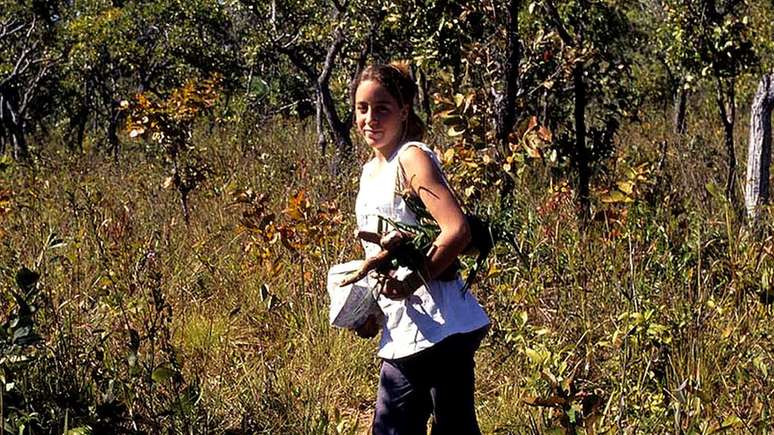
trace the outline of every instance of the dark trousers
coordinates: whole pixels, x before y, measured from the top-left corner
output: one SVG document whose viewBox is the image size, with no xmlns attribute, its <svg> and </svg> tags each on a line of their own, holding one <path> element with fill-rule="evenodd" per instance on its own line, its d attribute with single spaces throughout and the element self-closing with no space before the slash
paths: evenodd
<svg viewBox="0 0 774 435">
<path fill-rule="evenodd" d="M 428 417 L 433 416 L 431 435 L 480 435 L 474 407 L 474 354 L 487 331 L 486 327 L 472 332 L 450 336 L 430 348 L 405 358 L 383 361 L 381 370 L 373 428 L 373 435 L 413 435 L 426 434 Z"/>
</svg>

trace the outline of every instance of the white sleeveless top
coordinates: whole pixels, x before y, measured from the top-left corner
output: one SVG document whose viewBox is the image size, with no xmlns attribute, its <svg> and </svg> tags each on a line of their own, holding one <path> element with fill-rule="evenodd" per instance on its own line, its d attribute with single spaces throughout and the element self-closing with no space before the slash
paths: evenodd
<svg viewBox="0 0 774 435">
<path fill-rule="evenodd" d="M 395 359 L 408 356 L 430 347 L 452 334 L 470 332 L 489 324 L 489 319 L 473 295 L 468 291 L 463 292 L 464 282 L 459 278 L 449 281 L 432 280 L 405 299 L 395 301 L 379 294 L 378 303 L 385 316 L 378 354 L 382 359 Z M 413 212 L 409 210 L 403 198 L 395 192 L 399 168 L 397 156 L 406 148 L 415 146 L 428 153 L 440 171 L 440 163 L 434 153 L 423 142 L 406 142 L 387 160 L 387 166 L 378 174 L 373 174 L 373 161 L 369 161 L 363 167 L 356 204 L 357 225 L 360 230 L 377 232 L 379 216 L 407 224 L 416 224 L 417 220 Z M 363 241 L 363 247 L 368 258 L 382 250 L 379 245 Z"/>
</svg>

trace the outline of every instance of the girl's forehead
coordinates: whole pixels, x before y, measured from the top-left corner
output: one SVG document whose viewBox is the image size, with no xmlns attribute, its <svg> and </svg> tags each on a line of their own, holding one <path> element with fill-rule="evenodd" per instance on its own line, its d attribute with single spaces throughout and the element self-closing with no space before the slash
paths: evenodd
<svg viewBox="0 0 774 435">
<path fill-rule="evenodd" d="M 376 102 L 395 103 L 397 101 L 383 84 L 374 80 L 365 80 L 358 85 L 355 96 L 356 101 L 366 101 L 374 103 Z"/>
</svg>

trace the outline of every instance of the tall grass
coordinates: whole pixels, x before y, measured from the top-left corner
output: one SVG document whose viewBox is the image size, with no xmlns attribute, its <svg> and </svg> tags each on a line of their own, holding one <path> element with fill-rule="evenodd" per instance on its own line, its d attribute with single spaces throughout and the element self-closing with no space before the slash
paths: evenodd
<svg viewBox="0 0 774 435">
<path fill-rule="evenodd" d="M 42 152 L 34 167 L 9 166 L 0 175 L 9 202 L 0 204 L 0 267 L 3 283 L 2 408 L 5 431 L 29 433 L 179 432 L 184 433 L 362 433 L 368 430 L 379 375 L 374 343 L 328 326 L 324 279 L 330 265 L 363 256 L 352 235 L 357 178 L 365 149 L 337 176 L 330 175 L 327 156 L 320 156 L 314 135 L 307 124 L 280 120 L 248 138 L 233 126 L 199 130 L 194 141 L 212 167 L 212 174 L 191 196 L 191 225 L 184 224 L 175 191 L 164 189 L 161 158 L 137 144 L 125 151 L 119 164 L 105 156 Z M 484 433 L 614 432 L 663 433 L 765 432 L 771 429 L 773 328 L 767 301 L 774 264 L 769 226 L 753 235 L 712 186 L 722 184 L 718 141 L 712 122 L 697 119 L 691 131 L 706 132 L 673 138 L 661 118 L 625 128 L 608 174 L 597 178 L 598 192 L 611 185 L 631 166 L 650 162 L 629 203 L 597 203 L 594 221 L 585 226 L 577 222 L 571 193 L 547 190 L 552 173 L 538 165 L 525 169 L 508 201 L 482 204 L 511 232 L 516 247 L 501 246 L 474 291 L 494 322 L 477 356 L 478 412 Z M 41 340 L 14 338 L 20 316 L 18 273 L 25 266 L 41 276 L 20 298 L 37 308 L 28 316 Z M 245 226 L 246 217 L 263 223 L 252 229 Z M 260 195 L 265 195 L 264 208 L 254 207 Z"/>
</svg>

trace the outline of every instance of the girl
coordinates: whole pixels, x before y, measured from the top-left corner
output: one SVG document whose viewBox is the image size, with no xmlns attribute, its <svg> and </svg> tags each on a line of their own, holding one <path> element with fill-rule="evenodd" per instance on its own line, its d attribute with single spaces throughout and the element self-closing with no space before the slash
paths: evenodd
<svg viewBox="0 0 774 435">
<path fill-rule="evenodd" d="M 373 434 L 425 434 L 428 418 L 432 415 L 432 434 L 479 434 L 474 405 L 474 354 L 489 325 L 488 318 L 474 296 L 463 290 L 464 283 L 452 268 L 457 257 L 470 241 L 470 231 L 464 216 L 442 173 L 436 156 L 421 140 L 425 128 L 413 110 L 412 103 L 417 89 L 405 66 L 397 64 L 368 66 L 356 79 L 353 98 L 356 128 L 373 151 L 373 158 L 363 166 L 356 206 L 358 229 L 376 233 L 380 216 L 398 222 L 416 225 L 416 218 L 398 192 L 406 192 L 420 199 L 440 226 L 440 233 L 426 257 L 423 271 L 396 270 L 384 277 L 378 302 L 384 316 L 372 317 L 357 331 L 360 336 L 373 336 L 382 328 L 378 354 L 382 362 L 373 427 Z M 383 249 L 379 244 L 364 241 L 363 246 L 368 258 Z M 382 237 L 382 244 L 394 242 L 394 233 Z"/>
</svg>

